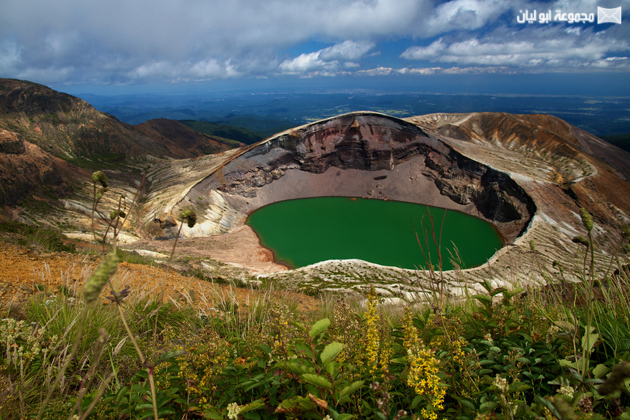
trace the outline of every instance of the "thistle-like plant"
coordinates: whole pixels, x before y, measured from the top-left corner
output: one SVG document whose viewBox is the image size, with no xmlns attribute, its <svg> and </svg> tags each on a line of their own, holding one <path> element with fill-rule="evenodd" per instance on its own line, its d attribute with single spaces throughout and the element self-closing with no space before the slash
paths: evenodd
<svg viewBox="0 0 630 420">
<path fill-rule="evenodd" d="M 96 241 L 95 213 L 97 212 L 97 207 L 99 202 L 105 193 L 108 189 L 108 180 L 106 175 L 101 171 L 97 171 L 92 174 L 93 192 L 92 215 L 91 214 L 92 224 L 92 229 L 93 239 Z M 102 186 L 97 190 L 97 185 Z"/>
<path fill-rule="evenodd" d="M 92 174 L 93 192 L 92 215 L 92 229 L 93 239 L 97 242 L 96 231 L 96 215 L 98 215 L 101 221 L 105 223 L 107 227 L 102 239 L 103 247 L 110 231 L 112 230 L 114 243 L 121 229 L 124 225 L 129 215 L 125 210 L 127 206 L 127 202 L 126 198 L 122 193 L 119 197 L 117 207 L 111 211 L 108 217 L 101 212 L 98 207 L 100 202 L 104 195 L 108 190 L 109 182 L 106 175 L 102 171 L 97 171 Z M 146 174 L 145 174 L 140 185 L 136 192 L 130 205 L 132 208 L 136 202 L 141 189 L 145 182 Z"/>
<path fill-rule="evenodd" d="M 174 242 L 165 272 L 162 283 L 162 285 L 155 317 L 154 328 L 154 340 L 157 334 L 157 327 L 159 315 L 159 310 L 163 302 L 166 283 L 167 278 L 179 237 L 180 237 L 181 233 L 184 223 L 186 223 L 190 229 L 195 226 L 197 218 L 194 210 L 189 208 L 184 210 L 180 214 L 180 226 Z"/>
</svg>

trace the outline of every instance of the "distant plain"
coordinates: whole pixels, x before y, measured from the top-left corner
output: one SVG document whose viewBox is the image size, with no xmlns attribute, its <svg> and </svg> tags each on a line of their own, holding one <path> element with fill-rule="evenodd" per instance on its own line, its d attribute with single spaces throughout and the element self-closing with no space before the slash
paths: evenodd
<svg viewBox="0 0 630 420">
<path fill-rule="evenodd" d="M 108 113 L 127 123 L 136 124 L 155 118 L 166 118 L 180 120 L 198 120 L 245 128 L 264 138 L 290 127 L 296 126 L 348 112 L 363 110 L 380 112 L 401 118 L 432 113 L 501 112 L 520 114 L 550 114 L 562 119 L 573 125 L 599 136 L 626 150 L 630 150 L 630 97 L 555 95 L 481 94 L 390 92 L 373 91 L 362 89 L 350 89 L 320 93 L 292 91 L 232 91 L 180 94 L 164 93 L 151 93 L 112 95 L 76 94 L 101 111 Z"/>
</svg>

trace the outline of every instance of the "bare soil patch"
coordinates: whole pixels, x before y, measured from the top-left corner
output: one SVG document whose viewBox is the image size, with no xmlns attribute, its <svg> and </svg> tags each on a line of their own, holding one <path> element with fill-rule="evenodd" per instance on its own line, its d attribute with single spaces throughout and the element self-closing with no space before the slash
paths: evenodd
<svg viewBox="0 0 630 420">
<path fill-rule="evenodd" d="M 27 299 L 37 294 L 51 296 L 67 291 L 80 293 L 82 284 L 99 264 L 101 258 L 94 255 L 74 254 L 63 252 L 46 253 L 27 247 L 9 243 L 0 243 L 0 308 L 7 316 L 19 313 Z M 118 290 L 128 286 L 132 292 L 140 297 L 149 296 L 159 296 L 164 287 L 164 299 L 182 305 L 191 304 L 203 312 L 211 314 L 219 302 L 238 302 L 239 307 L 244 308 L 269 295 L 273 298 L 287 299 L 297 304 L 300 311 L 306 312 L 316 310 L 319 306 L 320 300 L 302 294 L 282 291 L 274 292 L 242 288 L 201 280 L 195 277 L 182 275 L 172 270 L 167 270 L 162 266 L 153 266 L 123 262 L 119 264 L 114 286 Z M 102 295 L 102 303 L 109 303 L 104 297 L 112 291 L 107 286 Z"/>
</svg>

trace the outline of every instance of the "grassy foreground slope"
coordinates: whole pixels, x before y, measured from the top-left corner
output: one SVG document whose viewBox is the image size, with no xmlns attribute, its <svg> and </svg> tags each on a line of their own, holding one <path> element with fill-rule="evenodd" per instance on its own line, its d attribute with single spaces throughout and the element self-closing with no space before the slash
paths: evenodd
<svg viewBox="0 0 630 420">
<path fill-rule="evenodd" d="M 405 308 L 382 305 L 374 289 L 363 302 L 332 295 L 321 295 L 319 309 L 304 311 L 289 293 L 260 290 L 241 300 L 236 288 L 227 288 L 213 296 L 194 295 L 183 287 L 183 300 L 162 293 L 158 271 L 154 293 L 141 293 L 135 288 L 123 288 L 124 270 L 112 255 L 92 273 L 86 269 L 80 278 L 53 292 L 33 281 L 43 292 L 32 297 L 18 313 L 4 313 L 0 322 L 0 357 L 2 367 L 1 418 L 96 418 L 251 419 L 286 418 L 339 419 L 401 419 L 628 418 L 630 405 L 630 303 L 626 251 L 630 230 L 624 229 L 622 243 L 611 243 L 605 238 L 592 239 L 592 225 L 584 211 L 584 236 L 576 238 L 573 266 L 539 267 L 548 283 L 538 288 L 498 287 L 483 281 L 484 294 L 469 295 L 464 301 L 453 301 L 442 288 L 437 272 L 423 303 L 411 302 Z M 606 271 L 592 271 L 590 249 L 605 246 L 612 258 Z M 584 281 L 568 284 L 564 277 L 571 271 Z M 214 302 L 204 307 L 195 302 Z"/>
</svg>

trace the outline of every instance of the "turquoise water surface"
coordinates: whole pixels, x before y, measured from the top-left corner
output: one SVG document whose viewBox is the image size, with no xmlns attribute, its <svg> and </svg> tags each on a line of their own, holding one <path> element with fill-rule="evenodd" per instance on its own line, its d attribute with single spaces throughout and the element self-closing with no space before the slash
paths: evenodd
<svg viewBox="0 0 630 420">
<path fill-rule="evenodd" d="M 273 251 L 277 262 L 295 268 L 330 259 L 359 259 L 383 265 L 412 269 L 417 268 L 426 268 L 429 259 L 436 269 L 439 263 L 438 253 L 433 241 L 430 216 L 432 216 L 437 242 L 443 220 L 441 246 L 444 271 L 454 268 L 451 261 L 455 256 L 463 269 L 483 264 L 502 246 L 503 241 L 493 226 L 487 222 L 462 213 L 412 203 L 340 197 L 319 197 L 278 202 L 256 210 L 248 217 L 247 222 L 258 235 L 263 245 Z M 424 250 L 424 255 L 414 232 L 414 226 Z"/>
</svg>

